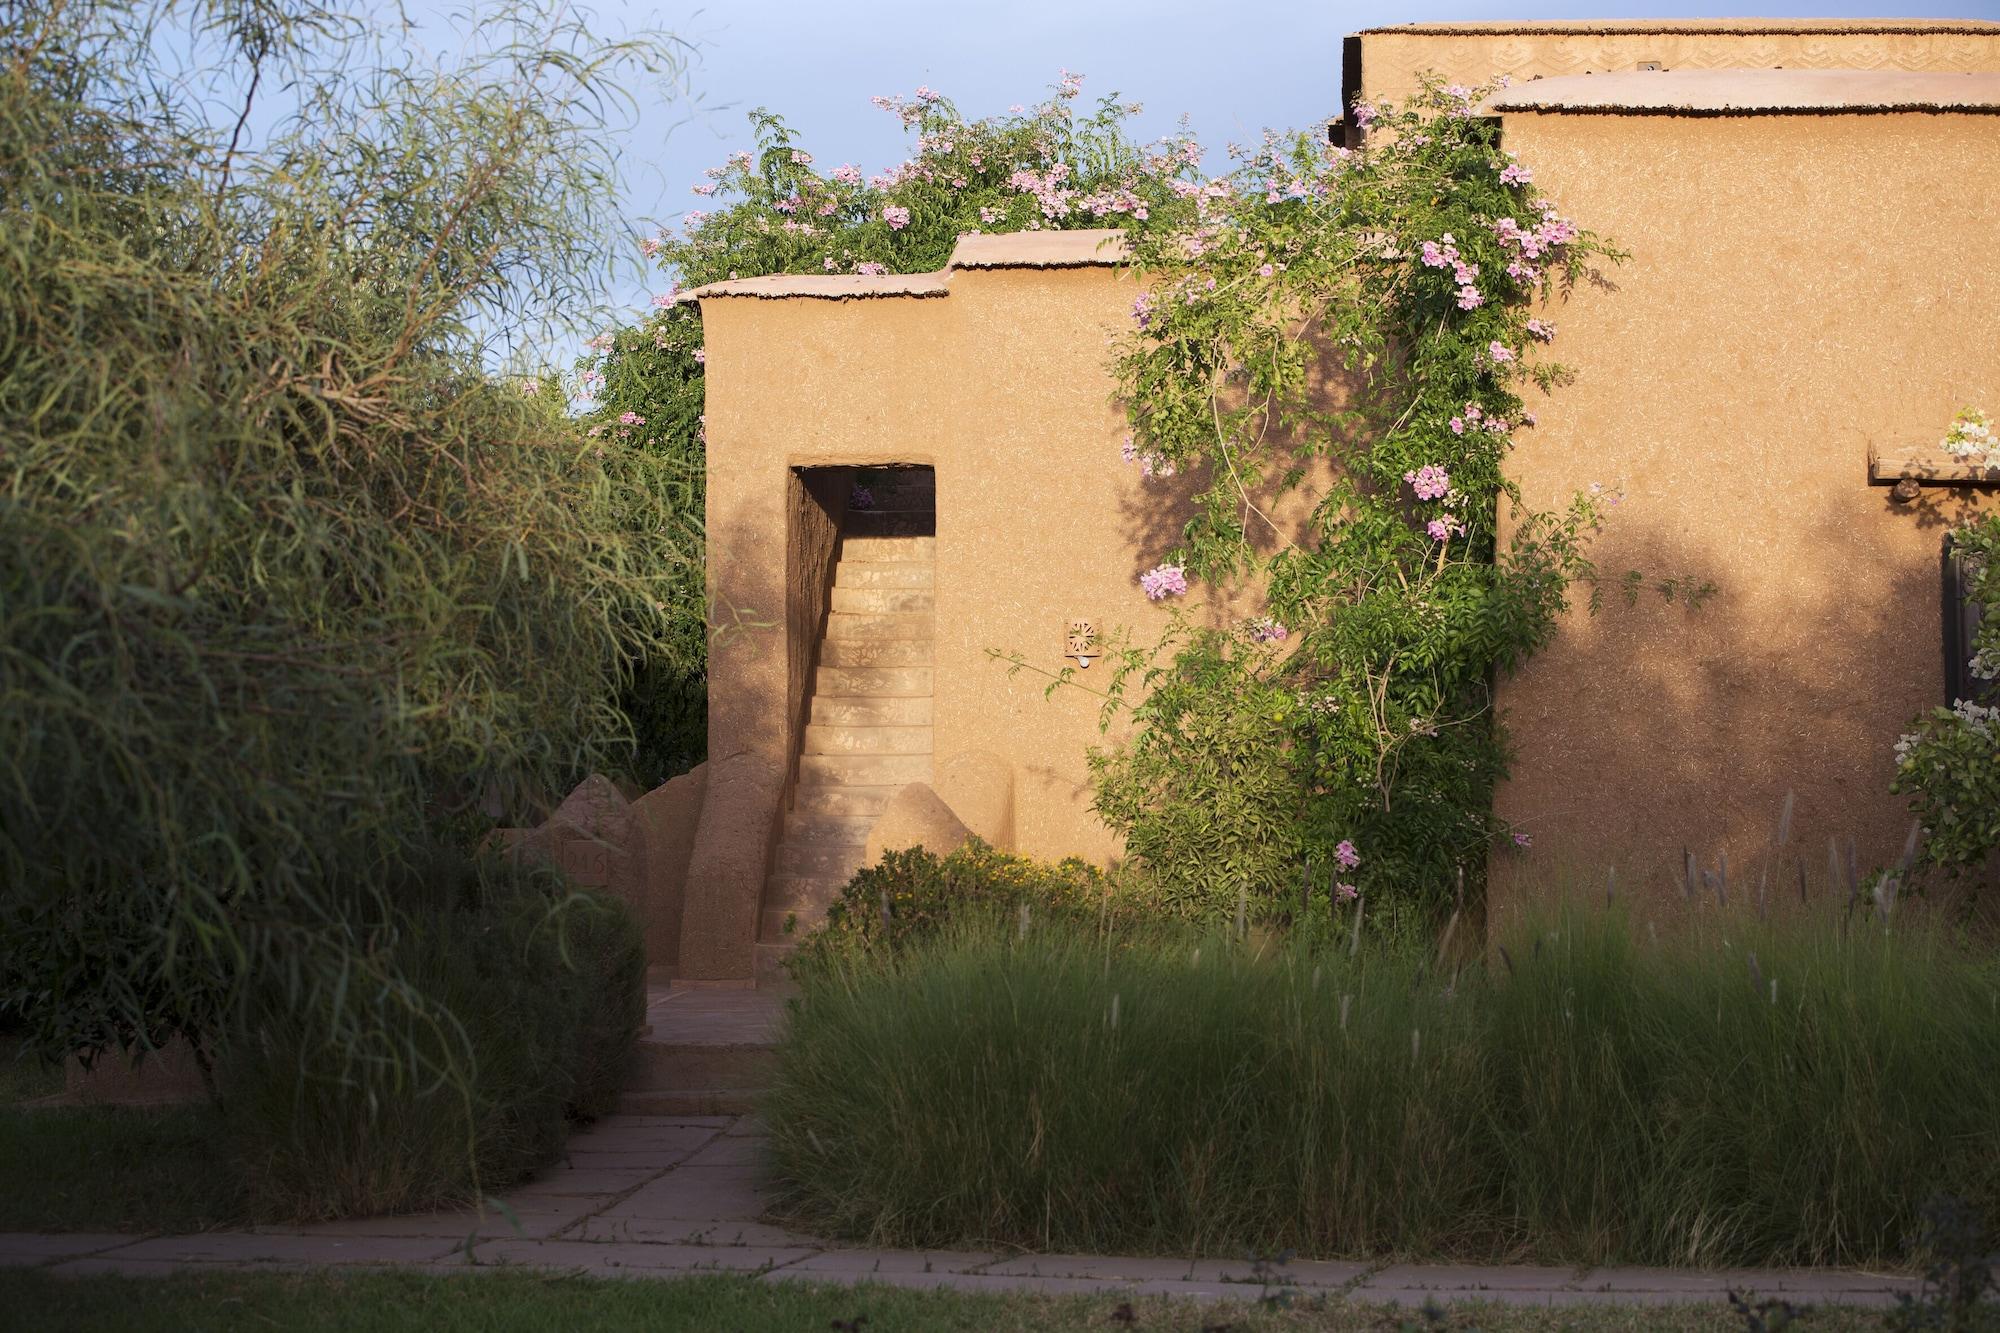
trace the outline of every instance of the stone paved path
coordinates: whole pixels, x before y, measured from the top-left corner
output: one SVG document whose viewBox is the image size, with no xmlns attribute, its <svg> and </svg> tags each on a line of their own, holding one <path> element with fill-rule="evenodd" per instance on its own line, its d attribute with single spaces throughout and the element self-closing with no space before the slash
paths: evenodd
<svg viewBox="0 0 2000 1333">
<path fill-rule="evenodd" d="M 764 1222 L 763 1127 L 751 1116 L 614 1116 L 571 1138 L 568 1163 L 504 1196 L 519 1229 L 500 1214 L 444 1213 L 180 1236 L 0 1234 L 0 1266 L 37 1265 L 57 1273 L 146 1275 L 226 1269 L 280 1270 L 348 1264 L 447 1272 L 512 1267 L 636 1278 L 734 1270 L 772 1281 L 877 1282 L 907 1287 L 1169 1294 L 1202 1299 L 1255 1297 L 1265 1286 L 1251 1262 L 1072 1255 L 920 1252 L 846 1248 Z M 1278 1270 L 1277 1283 L 1368 1304 L 1471 1300 L 1512 1304 L 1721 1303 L 1732 1288 L 1804 1304 L 1884 1305 L 1915 1284 L 1910 1277 L 1847 1271 L 1694 1271 L 1293 1262 Z"/>
</svg>

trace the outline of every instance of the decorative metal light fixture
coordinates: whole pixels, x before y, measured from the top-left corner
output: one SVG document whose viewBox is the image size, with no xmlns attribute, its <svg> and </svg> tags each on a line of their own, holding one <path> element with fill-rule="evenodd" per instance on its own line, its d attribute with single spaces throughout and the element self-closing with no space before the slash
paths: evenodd
<svg viewBox="0 0 2000 1333">
<path fill-rule="evenodd" d="M 1088 669 L 1096 658 L 1102 655 L 1098 642 L 1097 630 L 1093 622 L 1087 619 L 1072 618 L 1068 623 L 1065 644 L 1064 656 L 1075 659 L 1079 668 Z"/>
</svg>

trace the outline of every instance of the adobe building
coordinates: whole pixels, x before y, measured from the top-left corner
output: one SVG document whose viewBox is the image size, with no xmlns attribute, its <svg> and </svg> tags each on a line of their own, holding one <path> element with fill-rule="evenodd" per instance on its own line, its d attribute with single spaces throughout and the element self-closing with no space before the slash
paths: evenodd
<svg viewBox="0 0 2000 1333">
<path fill-rule="evenodd" d="M 1889 786 L 1893 740 L 1945 691 L 1939 565 L 1944 526 L 1994 503 L 1993 481 L 1927 452 L 1962 406 L 2000 407 L 2000 24 L 1853 21 L 1427 25 L 1361 32 L 1346 45 L 1344 101 L 1400 98 L 1423 69 L 1469 85 L 1514 76 L 1486 110 L 1566 213 L 1632 252 L 1606 289 L 1582 287 L 1550 313 L 1576 380 L 1551 399 L 1509 465 L 1530 502 L 1552 507 L 1595 481 L 1626 493 L 1593 551 L 1600 569 L 1713 580 L 1718 593 L 1695 612 L 1654 599 L 1567 616 L 1556 641 L 1500 690 L 1518 757 L 1497 808 L 1536 837 L 1534 855 L 1495 860 L 1489 905 L 1500 916 L 1567 874 L 1604 872 L 1675 901 L 1685 847 L 1742 866 L 1763 847 L 1786 791 L 1796 791 L 1795 838 L 1854 837 L 1864 866 L 1896 855 L 1909 820 Z M 966 236 L 941 273 L 887 277 L 769 277 L 700 288 L 707 354 L 708 521 L 713 641 L 709 764 L 682 787 L 647 863 L 657 935 L 655 965 L 687 981 L 744 985 L 776 961 L 856 868 L 915 828 L 972 832 L 1035 857 L 1116 857 L 1116 841 L 1090 812 L 1086 749 L 1104 740 L 1094 697 L 1045 686 L 1123 626 L 1147 643 L 1165 620 L 1136 581 L 1173 543 L 1186 514 L 1124 459 L 1106 354 L 1136 295 L 1116 232 Z M 882 469 L 866 508 L 852 506 L 857 469 Z"/>
</svg>

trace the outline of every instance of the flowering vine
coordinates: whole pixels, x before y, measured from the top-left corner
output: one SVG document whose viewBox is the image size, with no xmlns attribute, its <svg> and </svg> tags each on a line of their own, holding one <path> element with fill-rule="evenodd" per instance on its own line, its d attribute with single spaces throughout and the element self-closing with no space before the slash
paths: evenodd
<svg viewBox="0 0 2000 1333">
<path fill-rule="evenodd" d="M 1556 389 L 1566 373 L 1544 353 L 1557 334 L 1540 308 L 1612 251 L 1537 191 L 1530 168 L 1497 147 L 1491 122 L 1471 114 L 1485 90 L 1432 84 L 1407 105 L 1362 104 L 1354 117 L 1372 132 L 1356 151 L 1305 133 L 1237 149 L 1231 175 L 1176 184 L 1186 208 L 1166 224 L 1128 227 L 1141 292 L 1117 364 L 1131 431 L 1123 450 L 1152 476 L 1191 475 L 1199 493 L 1178 545 L 1141 582 L 1148 597 L 1161 598 L 1160 572 L 1264 590 L 1268 609 L 1232 629 L 1210 629 L 1181 614 L 1161 644 L 1114 654 L 1106 714 L 1128 707 L 1135 729 L 1127 743 L 1094 753 L 1098 809 L 1169 891 L 1197 910 L 1222 911 L 1246 890 L 1277 911 L 1318 900 L 1330 908 L 1365 891 L 1370 913 L 1414 926 L 1433 918 L 1468 879 L 1477 885 L 1488 847 L 1508 833 L 1492 816 L 1491 791 L 1504 770 L 1505 738 L 1493 712 L 1493 681 L 1545 643 L 1574 583 L 1596 579 L 1585 548 L 1612 496 L 1586 491 L 1556 514 L 1530 511 L 1501 469 L 1515 436 L 1535 422 L 1522 395 Z M 1272 516 L 1277 495 L 1304 490 L 1311 520 L 1295 531 Z"/>
</svg>

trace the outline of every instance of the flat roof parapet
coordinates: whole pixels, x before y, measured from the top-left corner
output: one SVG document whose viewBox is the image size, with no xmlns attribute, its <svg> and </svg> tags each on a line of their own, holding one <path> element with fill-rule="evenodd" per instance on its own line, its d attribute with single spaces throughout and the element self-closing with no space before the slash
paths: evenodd
<svg viewBox="0 0 2000 1333">
<path fill-rule="evenodd" d="M 2000 73 L 1948 73 L 1839 69 L 1691 69 L 1656 71 L 1628 70 L 1533 79 L 1496 92 L 1483 103 L 1484 112 L 1556 112 L 1723 115 L 1914 111 L 2000 113 Z"/>
<path fill-rule="evenodd" d="M 971 233 L 959 236 L 945 268 L 929 273 L 872 276 L 841 274 L 782 274 L 718 281 L 679 294 L 678 301 L 695 301 L 727 297 L 771 299 L 799 298 L 841 300 L 892 297 L 939 297 L 947 295 L 950 275 L 959 270 L 1020 269 L 1053 269 L 1115 266 L 1124 261 L 1128 253 L 1122 229 L 1089 229 L 1064 231 L 1052 230 L 998 234 Z"/>
<path fill-rule="evenodd" d="M 1821 19 L 1739 18 L 1735 19 L 1701 19 L 1435 22 L 1377 26 L 1357 31 L 1356 36 L 1395 34 L 1438 36 L 1668 34 L 1735 33 L 1749 35 L 1775 35 L 1817 33 L 1954 33 L 1992 35 L 2000 31 L 2000 23 L 1975 19 Z"/>
</svg>

